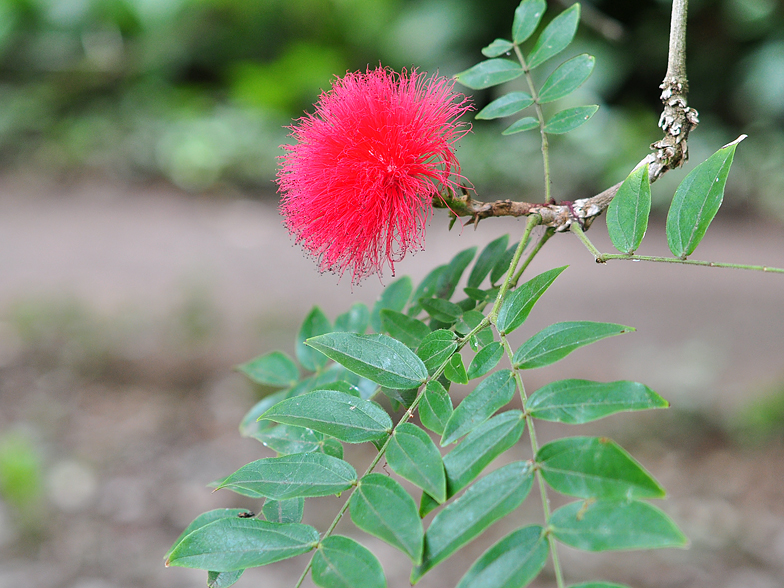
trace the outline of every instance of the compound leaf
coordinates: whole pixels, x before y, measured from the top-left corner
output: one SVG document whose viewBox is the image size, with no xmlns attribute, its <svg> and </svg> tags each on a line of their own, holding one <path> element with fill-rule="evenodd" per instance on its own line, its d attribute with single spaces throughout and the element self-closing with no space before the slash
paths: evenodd
<svg viewBox="0 0 784 588">
<path fill-rule="evenodd" d="M 454 332 L 444 329 L 440 329 L 432 332 L 425 338 L 417 349 L 416 354 L 424 364 L 429 374 L 433 373 L 457 350 L 457 338 Z"/>
<path fill-rule="evenodd" d="M 442 459 L 446 473 L 447 487 L 447 498 L 454 495 L 470 483 L 499 455 L 513 446 L 519 439 L 523 432 L 525 423 L 520 410 L 513 410 L 498 415 L 490 419 L 475 429 L 459 444 Z"/>
<path fill-rule="evenodd" d="M 520 44 L 527 40 L 537 28 L 546 9 L 547 5 L 545 0 L 523 0 L 515 10 L 512 31 L 515 43 Z"/>
<path fill-rule="evenodd" d="M 533 104 L 533 99 L 530 94 L 523 92 L 511 92 L 494 100 L 477 113 L 476 118 L 482 120 L 490 120 L 510 116 L 525 109 Z"/>
<path fill-rule="evenodd" d="M 545 28 L 538 38 L 528 57 L 528 68 L 533 69 L 564 50 L 573 40 L 580 18 L 580 5 L 576 3 L 553 19 Z"/>
<path fill-rule="evenodd" d="M 430 381 L 427 385 L 423 396 L 418 407 L 420 419 L 423 425 L 435 433 L 441 435 L 447 422 L 453 411 L 453 407 L 451 398 L 445 388 L 437 381 Z"/>
<path fill-rule="evenodd" d="M 474 357 L 468 369 L 467 374 L 468 379 L 474 379 L 482 376 L 494 369 L 503 355 L 504 351 L 500 343 L 493 341 L 481 349 Z"/>
<path fill-rule="evenodd" d="M 278 523 L 301 523 L 304 512 L 304 498 L 300 497 L 283 500 L 276 500 L 266 499 L 262 507 L 261 513 L 267 521 Z"/>
<path fill-rule="evenodd" d="M 217 489 L 226 488 L 240 494 L 254 498 L 264 497 L 279 500 L 301 497 L 322 496 L 337 494 L 353 486 L 357 480 L 357 473 L 350 464 L 340 459 L 321 453 L 302 453 L 258 460 L 245 465 L 219 483 Z M 221 571 L 217 568 L 207 568 L 212 570 Z"/>
<path fill-rule="evenodd" d="M 641 383 L 626 381 L 618 381 L 605 383 L 574 379 L 568 379 L 550 383 L 535 391 L 526 402 L 526 409 L 533 417 L 544 420 L 572 424 L 581 424 L 596 420 L 620 412 L 669 407 L 669 403 L 655 392 Z"/>
<path fill-rule="evenodd" d="M 560 541 L 575 548 L 594 552 L 614 550 L 628 550 L 676 547 L 687 547 L 688 540 L 669 517 L 663 512 L 649 503 L 640 501 L 611 501 L 600 500 L 594 501 L 576 501 L 554 511 L 549 522 L 554 536 Z"/>
<path fill-rule="evenodd" d="M 343 366 L 349 370 L 386 388 L 401 390 L 416 388 L 426 380 L 428 374 L 424 364 L 413 352 L 402 343 L 386 335 L 381 334 L 359 335 L 352 333 L 331 333 L 308 339 L 307 344 Z"/>
<path fill-rule="evenodd" d="M 693 252 L 702 239 L 722 203 L 726 182 L 738 143 L 744 139 L 745 135 L 721 149 L 720 149 L 690 172 L 679 185 L 674 196 L 667 216 L 666 229 L 669 247 L 674 256 L 685 258 Z"/>
<path fill-rule="evenodd" d="M 369 323 L 370 313 L 367 306 L 363 303 L 359 302 L 352 305 L 349 311 L 338 316 L 335 321 L 335 331 L 350 332 L 361 334 L 365 332 Z"/>
<path fill-rule="evenodd" d="M 312 578 L 314 583 L 321 588 L 386 588 L 386 581 L 382 566 L 374 555 L 366 548 L 351 538 L 338 535 L 333 535 L 323 540 L 319 546 L 313 558 L 312 567 Z"/>
<path fill-rule="evenodd" d="M 472 89 L 478 90 L 497 85 L 515 79 L 523 74 L 523 68 L 517 63 L 507 59 L 495 58 L 480 62 L 480 63 L 454 76 L 458 82 Z"/>
<path fill-rule="evenodd" d="M 431 331 L 429 327 L 421 321 L 399 312 L 388 309 L 383 309 L 380 313 L 383 329 L 394 338 L 400 341 L 410 348 L 415 349 L 421 342 Z"/>
<path fill-rule="evenodd" d="M 325 356 L 305 343 L 309 338 L 331 332 L 332 326 L 320 307 L 314 306 L 304 320 L 299 331 L 297 336 L 295 349 L 297 358 L 301 365 L 310 371 L 314 372 L 325 366 L 328 360 Z"/>
<path fill-rule="evenodd" d="M 402 311 L 409 299 L 413 289 L 413 284 L 409 276 L 404 276 L 389 284 L 383 291 L 375 303 L 372 311 L 370 315 L 370 324 L 374 331 L 379 332 L 383 329 L 380 314 L 382 309 L 390 309 L 396 311 Z"/>
<path fill-rule="evenodd" d="M 271 408 L 259 418 L 281 423 L 306 427 L 349 443 L 360 443 L 381 438 L 391 432 L 393 424 L 387 413 L 376 403 L 337 390 L 317 390 L 306 394 L 284 400 Z"/>
<path fill-rule="evenodd" d="M 485 378 L 455 409 L 445 427 L 441 442 L 442 446 L 448 445 L 463 436 L 488 419 L 499 409 L 512 400 L 516 386 L 513 372 L 509 370 L 500 370 Z"/>
<path fill-rule="evenodd" d="M 505 39 L 496 38 L 491 44 L 481 49 L 482 54 L 489 58 L 497 57 L 506 53 L 512 50 L 514 46 L 513 43 Z"/>
<path fill-rule="evenodd" d="M 299 371 L 293 360 L 286 354 L 280 351 L 273 351 L 273 352 L 263 355 L 243 364 L 239 365 L 236 369 L 244 374 L 252 381 L 259 384 L 276 387 L 289 387 L 296 383 L 299 377 Z"/>
<path fill-rule="evenodd" d="M 404 423 L 397 427 L 393 436 L 387 448 L 386 457 L 390 468 L 399 475 L 422 489 L 440 503 L 446 501 L 446 479 L 443 462 L 439 451 L 427 433 L 418 427 L 410 423 Z"/>
<path fill-rule="evenodd" d="M 297 523 L 273 523 L 252 518 L 239 518 L 235 516 L 219 518 L 194 529 L 182 538 L 167 556 L 166 565 L 202 569 L 215 572 L 231 572 L 267 564 L 296 556 L 309 551 L 318 544 L 319 536 L 318 531 L 311 526 Z"/>
<path fill-rule="evenodd" d="M 521 325 L 527 318 L 534 305 L 554 281 L 568 266 L 564 266 L 549 270 L 531 279 L 512 292 L 506 299 L 499 310 L 496 325 L 500 333 L 508 334 Z"/>
<path fill-rule="evenodd" d="M 381 539 L 399 549 L 409 556 L 416 565 L 421 562 L 424 532 L 414 500 L 398 482 L 386 475 L 371 473 L 362 479 L 350 500 L 350 509 L 351 519 L 358 528 Z"/>
<path fill-rule="evenodd" d="M 629 332 L 636 329 L 624 325 L 586 321 L 571 321 L 553 324 L 542 330 L 525 342 L 515 353 L 513 357 L 513 363 L 516 368 L 529 369 L 549 365 L 563 358 L 576 349 L 604 338 Z"/>
<path fill-rule="evenodd" d="M 641 465 L 616 443 L 606 438 L 588 437 L 570 437 L 556 440 L 541 447 L 536 456 L 536 462 L 546 482 L 557 491 L 567 495 L 585 498 L 616 499 L 661 498 L 665 497 L 665 491 Z"/>
<path fill-rule="evenodd" d="M 607 217 L 606 222 L 609 235 L 614 247 L 623 253 L 632 254 L 639 246 L 646 232 L 651 206 L 651 192 L 647 164 L 631 172 L 624 181 L 607 209 Z"/>
<path fill-rule="evenodd" d="M 463 495 L 448 505 L 435 516 L 425 535 L 425 542 L 422 563 L 412 570 L 411 583 L 415 583 L 428 571 L 449 557 L 461 547 L 475 538 L 495 522 L 510 513 L 522 503 L 530 492 L 533 480 L 531 464 L 524 462 L 514 462 L 492 472 L 469 487 Z"/>
<path fill-rule="evenodd" d="M 485 552 L 471 567 L 458 584 L 456 588 L 522 588 L 532 581 L 545 565 L 549 552 L 549 546 L 542 527 L 534 525 L 516 530 L 502 539 Z"/>
<path fill-rule="evenodd" d="M 581 54 L 561 64 L 547 79 L 544 83 L 539 93 L 539 102 L 543 104 L 563 98 L 570 94 L 585 82 L 591 74 L 594 68 L 595 60 L 593 56 L 586 54 Z"/>
<path fill-rule="evenodd" d="M 599 105 L 589 105 L 587 106 L 580 106 L 566 109 L 559 112 L 552 116 L 545 124 L 544 131 L 549 134 L 565 134 L 581 126 L 591 118 L 599 109 Z"/>
</svg>

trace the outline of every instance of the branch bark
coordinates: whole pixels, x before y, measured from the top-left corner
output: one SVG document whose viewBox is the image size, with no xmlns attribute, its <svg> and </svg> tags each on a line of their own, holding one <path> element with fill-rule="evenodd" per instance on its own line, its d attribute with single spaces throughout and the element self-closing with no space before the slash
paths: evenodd
<svg viewBox="0 0 784 588">
<path fill-rule="evenodd" d="M 649 164 L 649 177 L 651 184 L 669 170 L 682 166 L 688 159 L 688 135 L 699 123 L 697 111 L 687 105 L 688 81 L 686 74 L 686 28 L 688 0 L 673 0 L 671 19 L 667 72 L 660 87 L 663 106 L 659 124 L 664 134 L 663 138 L 651 145 L 652 152 L 635 167 Z M 485 202 L 473 199 L 467 189 L 463 189 L 461 194 L 450 193 L 437 196 L 432 200 L 435 208 L 448 208 L 454 216 L 471 216 L 467 224 L 476 224 L 485 217 L 510 216 L 516 217 L 537 214 L 542 218 L 542 225 L 555 228 L 559 232 L 567 231 L 575 221 L 584 229 L 589 228 L 592 221 L 607 208 L 620 187 L 620 182 L 589 198 L 550 204 L 500 200 Z"/>
</svg>

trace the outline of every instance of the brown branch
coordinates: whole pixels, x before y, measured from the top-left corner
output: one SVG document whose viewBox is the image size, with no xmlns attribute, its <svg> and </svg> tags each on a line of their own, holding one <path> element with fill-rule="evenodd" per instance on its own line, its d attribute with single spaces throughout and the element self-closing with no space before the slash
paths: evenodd
<svg viewBox="0 0 784 588">
<path fill-rule="evenodd" d="M 652 152 L 636 166 L 649 165 L 649 177 L 651 184 L 669 170 L 682 166 L 688 159 L 687 135 L 698 125 L 698 112 L 687 105 L 688 81 L 686 76 L 685 55 L 686 21 L 688 0 L 673 0 L 667 72 L 661 85 L 663 109 L 658 125 L 664 132 L 663 138 L 651 145 Z M 561 232 L 568 231 L 574 221 L 584 229 L 589 228 L 592 221 L 606 209 L 621 186 L 620 182 L 593 196 L 572 202 L 564 201 L 558 204 L 533 203 L 502 200 L 483 202 L 472 198 L 468 190 L 463 188 L 460 195 L 450 192 L 433 198 L 433 206 L 439 208 L 449 208 L 454 218 L 461 216 L 471 216 L 467 224 L 476 224 L 484 218 L 506 216 L 516 217 L 537 214 L 542 218 L 541 224 Z"/>
</svg>

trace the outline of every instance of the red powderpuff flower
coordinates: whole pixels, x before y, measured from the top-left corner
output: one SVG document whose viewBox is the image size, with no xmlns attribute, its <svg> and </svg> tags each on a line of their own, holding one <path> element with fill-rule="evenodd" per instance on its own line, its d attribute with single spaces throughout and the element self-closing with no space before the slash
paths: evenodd
<svg viewBox="0 0 784 588">
<path fill-rule="evenodd" d="M 467 98 L 452 92 L 453 82 L 441 77 L 426 78 L 415 70 L 398 74 L 381 67 L 371 71 L 350 73 L 334 82 L 331 90 L 320 95 L 315 114 L 307 114 L 291 128 L 296 144 L 283 146 L 286 150 L 277 177 L 282 198 L 280 208 L 285 224 L 307 251 L 318 258 L 321 271 L 331 270 L 342 275 L 350 269 L 353 284 L 372 273 L 380 273 L 386 262 L 394 272 L 394 265 L 410 250 L 423 248 L 425 226 L 432 208 L 432 198 L 446 188 L 456 190 L 461 173 L 454 151 L 454 143 L 470 128 L 456 119 L 472 108 Z"/>
</svg>

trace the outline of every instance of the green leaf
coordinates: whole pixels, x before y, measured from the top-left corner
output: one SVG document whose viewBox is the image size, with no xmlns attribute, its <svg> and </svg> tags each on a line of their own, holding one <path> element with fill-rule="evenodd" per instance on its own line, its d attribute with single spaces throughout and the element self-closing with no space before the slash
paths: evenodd
<svg viewBox="0 0 784 588">
<path fill-rule="evenodd" d="M 475 429 L 443 459 L 447 480 L 447 498 L 453 496 L 470 483 L 499 455 L 513 446 L 519 439 L 523 432 L 525 424 L 520 410 L 515 410 L 502 413 L 490 419 Z"/>
<path fill-rule="evenodd" d="M 398 482 L 386 475 L 371 473 L 362 479 L 350 500 L 350 511 L 351 519 L 358 528 L 381 539 L 404 552 L 416 564 L 421 562 L 424 532 L 414 500 Z"/>
<path fill-rule="evenodd" d="M 580 5 L 576 3 L 554 18 L 545 28 L 538 38 L 528 57 L 527 64 L 530 70 L 535 68 L 564 50 L 572 41 L 575 35 L 580 18 Z"/>
<path fill-rule="evenodd" d="M 670 250 L 676 257 L 685 258 L 693 252 L 702 239 L 722 203 L 726 183 L 737 145 L 746 136 L 745 135 L 719 150 L 689 173 L 679 185 L 674 196 L 667 216 L 666 231 Z"/>
<path fill-rule="evenodd" d="M 247 513 L 247 509 L 232 509 L 224 508 L 222 509 L 215 509 L 201 514 L 188 525 L 164 556 L 166 560 L 173 550 L 189 535 L 200 528 L 223 518 L 236 518 Z"/>
<path fill-rule="evenodd" d="M 439 502 L 446 500 L 446 478 L 440 452 L 426 432 L 411 423 L 402 423 L 396 430 L 387 448 L 386 456 L 388 464 L 393 471 L 405 479 L 424 490 Z"/>
<path fill-rule="evenodd" d="M 561 64 L 545 81 L 539 93 L 539 103 L 543 104 L 563 98 L 570 94 L 585 82 L 594 70 L 595 58 L 587 54 L 581 54 Z"/>
<path fill-rule="evenodd" d="M 289 387 L 296 383 L 299 377 L 299 371 L 293 360 L 287 355 L 280 351 L 273 351 L 273 352 L 263 355 L 254 359 L 249 362 L 239 365 L 236 369 L 244 374 L 252 381 L 259 384 L 275 387 Z"/>
<path fill-rule="evenodd" d="M 506 59 L 495 58 L 480 62 L 480 63 L 454 76 L 458 82 L 467 87 L 475 90 L 482 89 L 497 85 L 520 77 L 523 73 L 522 67 L 516 62 Z"/>
<path fill-rule="evenodd" d="M 258 417 L 272 406 L 286 397 L 286 391 L 280 391 L 265 397 L 254 405 L 246 414 L 240 423 L 239 430 L 242 437 L 255 437 L 263 430 L 274 426 L 270 421 L 258 421 Z"/>
<path fill-rule="evenodd" d="M 320 451 L 323 447 L 324 441 L 324 436 L 310 429 L 297 426 L 280 425 L 265 430 L 254 437 L 267 447 L 281 455 L 287 455 Z"/>
<path fill-rule="evenodd" d="M 230 572 L 217 572 L 209 571 L 207 579 L 207 588 L 227 588 L 237 582 L 243 574 L 244 570 L 238 570 Z"/>
<path fill-rule="evenodd" d="M 352 305 L 349 311 L 338 316 L 335 321 L 335 331 L 350 332 L 361 334 L 365 332 L 369 323 L 370 312 L 364 303 L 359 302 Z"/>
<path fill-rule="evenodd" d="M 508 271 L 509 267 L 519 243 L 513 244 L 499 260 L 493 268 L 491 275 L 491 283 L 496 284 L 501 278 L 505 276 Z"/>
<path fill-rule="evenodd" d="M 506 299 L 499 310 L 496 325 L 500 333 L 507 334 L 519 327 L 527 318 L 534 305 L 555 280 L 568 266 L 564 266 L 549 270 L 533 278 L 512 292 Z"/>
<path fill-rule="evenodd" d="M 459 353 L 455 353 L 450 359 L 445 368 L 444 375 L 449 381 L 459 384 L 467 384 L 469 380 L 465 369 L 461 355 Z"/>
<path fill-rule="evenodd" d="M 300 497 L 280 501 L 278 500 L 265 500 L 261 512 L 264 517 L 267 521 L 278 523 L 298 523 L 302 521 L 304 510 L 304 498 Z"/>
<path fill-rule="evenodd" d="M 451 398 L 443 386 L 438 381 L 430 381 L 427 385 L 423 396 L 418 407 L 420 419 L 423 425 L 438 435 L 442 434 L 445 426 L 453 411 L 453 407 Z"/>
<path fill-rule="evenodd" d="M 437 267 L 427 274 L 420 284 L 418 285 L 411 298 L 412 302 L 407 312 L 409 316 L 415 317 L 421 312 L 422 308 L 419 304 L 419 300 L 423 298 L 429 298 L 436 295 L 438 284 L 441 280 L 443 275 L 449 271 L 449 265 L 445 264 Z"/>
<path fill-rule="evenodd" d="M 499 409 L 511 401 L 515 390 L 514 372 L 507 370 L 499 370 L 486 378 L 457 406 L 445 427 L 441 442 L 442 446 L 450 444 L 469 432 L 492 416 Z"/>
<path fill-rule="evenodd" d="M 550 523 L 554 536 L 561 542 L 576 548 L 588 551 L 599 551 L 687 547 L 688 540 L 667 515 L 657 508 L 645 502 L 637 501 L 598 501 L 573 502 L 556 510 L 551 516 Z"/>
<path fill-rule="evenodd" d="M 440 329 L 430 333 L 421 343 L 416 352 L 417 355 L 425 365 L 428 373 L 432 374 L 456 351 L 457 347 L 456 335 L 451 331 Z"/>
<path fill-rule="evenodd" d="M 382 566 L 373 554 L 366 548 L 354 540 L 340 535 L 333 535 L 323 540 L 319 546 L 313 558 L 312 567 L 312 578 L 315 585 L 324 588 L 386 588 L 386 581 Z"/>
<path fill-rule="evenodd" d="M 301 497 L 322 496 L 337 494 L 353 486 L 357 480 L 357 473 L 350 464 L 340 459 L 320 453 L 303 453 L 274 458 L 267 458 L 255 461 L 245 465 L 222 481 L 216 489 L 227 488 L 239 494 L 253 498 L 264 497 L 279 500 Z M 218 571 L 222 571 L 217 568 L 207 568 Z"/>
<path fill-rule="evenodd" d="M 370 324 L 374 331 L 379 332 L 382 330 L 382 323 L 380 315 L 382 309 L 388 309 L 401 312 L 410 298 L 413 288 L 411 279 L 407 276 L 403 276 L 390 284 L 385 288 L 373 307 L 370 317 Z"/>
<path fill-rule="evenodd" d="M 523 0 L 515 11 L 512 29 L 513 37 L 515 43 L 520 44 L 527 40 L 537 28 L 546 9 L 547 5 L 545 0 Z"/>
<path fill-rule="evenodd" d="M 427 379 L 428 374 L 425 366 L 419 358 L 401 342 L 383 334 L 361 335 L 350 333 L 330 333 L 307 340 L 307 344 L 356 374 L 366 378 L 386 388 L 404 390 L 416 388 Z"/>
<path fill-rule="evenodd" d="M 360 443 L 382 438 L 392 430 L 393 424 L 387 413 L 377 404 L 340 391 L 328 390 L 319 390 L 285 400 L 277 404 L 260 417 L 281 423 L 306 427 L 331 436 L 348 443 Z"/>
<path fill-rule="evenodd" d="M 467 283 L 467 288 L 478 288 L 498 261 L 504 254 L 508 245 L 509 235 L 505 234 L 487 244 L 479 255 L 469 276 Z"/>
<path fill-rule="evenodd" d="M 502 539 L 482 555 L 471 567 L 458 584 L 456 588 L 522 588 L 532 581 L 545 565 L 549 552 L 549 545 L 541 526 L 527 526 L 513 532 Z"/>
<path fill-rule="evenodd" d="M 384 330 L 394 338 L 400 341 L 410 348 L 415 349 L 427 335 L 431 332 L 428 326 L 423 322 L 408 316 L 402 313 L 388 309 L 383 309 L 380 314 Z"/>
<path fill-rule="evenodd" d="M 619 499 L 663 498 L 666 492 L 647 471 L 630 455 L 612 440 L 606 438 L 588 437 L 570 437 L 556 440 L 541 447 L 536 456 L 536 462 L 546 482 L 557 491 L 567 495 L 584 498 Z"/>
<path fill-rule="evenodd" d="M 553 324 L 542 330 L 525 342 L 514 354 L 513 363 L 516 368 L 527 369 L 541 367 L 552 364 L 565 357 L 578 348 L 610 336 L 619 335 L 635 330 L 634 328 L 617 324 L 586 321 L 571 321 Z"/>
<path fill-rule="evenodd" d="M 580 106 L 563 110 L 557 113 L 550 118 L 545 125 L 544 131 L 549 134 L 565 134 L 581 126 L 591 118 L 599 109 L 599 105 L 589 105 L 587 106 Z"/>
<path fill-rule="evenodd" d="M 513 43 L 504 39 L 497 38 L 492 43 L 481 50 L 482 54 L 489 58 L 497 57 L 513 50 Z"/>
<path fill-rule="evenodd" d="M 531 464 L 524 462 L 514 462 L 492 472 L 469 487 L 463 495 L 448 505 L 435 516 L 425 535 L 425 543 L 422 563 L 412 570 L 411 583 L 415 583 L 428 571 L 443 561 L 483 532 L 495 522 L 512 512 L 524 501 L 531 489 L 533 478 Z"/>
<path fill-rule="evenodd" d="M 474 246 L 461 251 L 454 256 L 447 266 L 447 270 L 439 275 L 434 297 L 448 300 L 453 295 L 457 285 L 463 273 L 473 259 L 478 248 Z"/>
<path fill-rule="evenodd" d="M 332 328 L 329 321 L 319 307 L 314 306 L 310 312 L 306 317 L 298 333 L 296 343 L 296 356 L 301 365 L 306 369 L 313 372 L 317 371 L 325 366 L 327 362 L 327 358 L 316 350 L 306 345 L 305 341 L 309 338 L 331 332 Z"/>
<path fill-rule="evenodd" d="M 485 317 L 480 311 L 470 310 L 465 313 L 461 319 L 455 326 L 455 330 L 462 335 L 466 335 L 480 324 L 485 318 Z M 489 329 L 489 322 L 486 327 Z"/>
<path fill-rule="evenodd" d="M 581 424 L 596 420 L 619 412 L 669 407 L 669 403 L 645 385 L 636 382 L 620 381 L 605 383 L 574 379 L 568 379 L 550 383 L 539 389 L 530 396 L 526 403 L 526 409 L 533 417 L 544 420 L 572 424 Z"/>
<path fill-rule="evenodd" d="M 487 345 L 476 354 L 471 363 L 468 369 L 467 376 L 468 379 L 474 379 L 482 376 L 494 369 L 502 357 L 504 352 L 503 348 L 499 342 L 492 342 Z"/>
<path fill-rule="evenodd" d="M 632 171 L 630 175 L 626 178 L 608 207 L 606 222 L 610 238 L 615 248 L 623 253 L 632 254 L 639 246 L 646 232 L 651 206 L 651 191 L 647 164 Z"/>
<path fill-rule="evenodd" d="M 502 132 L 502 135 L 509 135 L 539 128 L 539 122 L 537 118 L 528 116 L 518 120 Z"/>
<path fill-rule="evenodd" d="M 523 92 L 511 92 L 492 101 L 480 111 L 474 118 L 484 120 L 490 120 L 510 116 L 525 109 L 533 104 L 533 99 L 530 94 Z"/>
<path fill-rule="evenodd" d="M 286 398 L 297 396 L 339 381 L 355 382 L 359 382 L 359 378 L 354 374 L 346 370 L 343 366 L 336 364 L 331 364 L 313 376 L 303 379 L 286 392 Z"/>
<path fill-rule="evenodd" d="M 447 300 L 436 298 L 420 299 L 419 303 L 428 314 L 433 318 L 446 324 L 453 324 L 462 316 L 463 312 L 461 307 Z"/>
<path fill-rule="evenodd" d="M 273 523 L 252 518 L 242 518 L 232 517 L 218 519 L 199 527 L 186 535 L 167 556 L 166 565 L 201 569 L 217 572 L 230 572 L 263 565 L 293 557 L 308 552 L 317 545 L 319 538 L 318 531 L 309 525 L 294 523 Z"/>
</svg>

